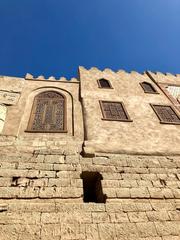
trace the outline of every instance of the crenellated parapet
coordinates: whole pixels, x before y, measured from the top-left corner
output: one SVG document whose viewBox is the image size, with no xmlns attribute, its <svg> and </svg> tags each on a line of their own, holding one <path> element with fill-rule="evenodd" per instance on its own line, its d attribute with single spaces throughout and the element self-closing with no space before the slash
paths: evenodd
<svg viewBox="0 0 180 240">
<path fill-rule="evenodd" d="M 134 71 L 128 72 L 121 69 L 116 71 L 114 71 L 108 68 L 101 70 L 95 67 L 88 69 L 85 68 L 80 66 L 79 69 L 79 75 L 81 87 L 81 97 L 89 95 L 90 98 L 93 98 L 92 92 L 94 92 L 95 96 L 98 97 L 100 93 L 101 95 L 102 93 L 102 97 L 110 96 L 111 95 L 115 97 L 116 96 L 118 97 L 119 93 L 121 93 L 121 95 L 126 95 L 132 92 L 132 94 L 137 94 L 137 92 L 139 92 L 138 94 L 141 94 L 141 88 L 139 84 L 144 81 L 147 82 L 151 83 L 152 81 L 146 73 L 147 72 L 140 73 L 136 71 Z M 113 91 L 112 89 L 111 91 L 99 88 L 97 84 L 99 79 L 105 79 L 111 82 Z M 137 91 L 133 90 L 137 89 Z"/>
<path fill-rule="evenodd" d="M 104 70 L 99 69 L 96 67 L 92 67 L 88 69 L 82 66 L 80 66 L 79 69 L 80 72 L 83 72 L 87 74 L 87 73 L 92 74 L 98 74 L 103 73 L 111 75 L 122 74 L 137 74 L 142 75 L 145 73 L 140 73 L 136 71 L 134 71 L 128 72 L 122 69 L 116 70 L 118 71 L 113 71 L 112 69 L 108 68 L 102 69 Z"/>
<path fill-rule="evenodd" d="M 179 84 L 180 86 L 180 74 L 176 74 L 166 73 L 157 72 L 147 71 L 147 72 L 156 82 L 164 84 L 164 83 L 167 84 L 165 83 L 175 84 Z"/>
<path fill-rule="evenodd" d="M 78 79 L 73 77 L 74 78 L 68 79 L 64 77 L 56 78 L 53 76 L 48 77 L 50 78 L 46 78 L 42 75 L 37 76 L 39 77 L 34 77 L 34 76 L 28 73 L 27 73 L 25 77 L 25 80 L 32 80 L 47 81 L 53 81 L 68 82 L 79 82 L 79 81 Z"/>
<path fill-rule="evenodd" d="M 130 76 L 128 75 L 139 76 L 146 76 L 147 74 L 148 73 L 152 75 L 158 82 L 164 82 L 171 81 L 172 83 L 176 83 L 175 82 L 179 84 L 180 82 L 180 74 L 164 73 L 156 71 L 156 72 L 149 71 L 145 71 L 141 73 L 136 71 L 134 71 L 128 72 L 122 69 L 115 71 L 112 70 L 108 68 L 102 69 L 104 70 L 99 69 L 96 67 L 92 67 L 88 69 L 82 66 L 79 67 L 79 72 L 83 75 L 92 75 L 96 76 L 100 75 L 113 76 L 111 77 L 119 75 L 120 76 L 125 75 Z"/>
</svg>

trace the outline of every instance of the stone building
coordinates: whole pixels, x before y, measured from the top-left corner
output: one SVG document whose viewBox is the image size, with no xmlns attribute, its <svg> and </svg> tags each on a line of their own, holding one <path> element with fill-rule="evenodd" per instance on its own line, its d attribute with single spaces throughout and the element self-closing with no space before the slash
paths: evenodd
<svg viewBox="0 0 180 240">
<path fill-rule="evenodd" d="M 110 68 L 101 71 L 96 68 L 86 69 L 80 66 L 78 78 L 69 80 L 62 78 L 56 80 L 53 76 L 46 80 L 42 75 L 36 78 L 29 74 L 24 78 L 0 76 L 0 240 L 126 240 L 180 240 L 180 75 L 146 72 L 142 74 L 135 72 L 128 73 L 124 71 L 113 72 Z"/>
</svg>

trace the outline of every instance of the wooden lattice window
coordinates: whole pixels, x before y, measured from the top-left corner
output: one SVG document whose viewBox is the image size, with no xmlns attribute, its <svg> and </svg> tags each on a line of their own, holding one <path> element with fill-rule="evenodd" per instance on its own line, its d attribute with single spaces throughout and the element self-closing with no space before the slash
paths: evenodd
<svg viewBox="0 0 180 240">
<path fill-rule="evenodd" d="M 35 97 L 33 105 L 29 122 L 28 127 L 28 131 L 35 132 L 66 132 L 66 121 L 65 117 L 66 113 L 66 104 L 65 97 L 57 92 L 53 91 L 47 91 L 41 93 Z"/>
<path fill-rule="evenodd" d="M 123 103 L 121 102 L 116 102 L 104 101 L 100 101 L 101 111 L 102 109 L 103 118 L 101 119 L 106 120 L 123 121 L 132 121 L 129 116 L 127 112 Z"/>
<path fill-rule="evenodd" d="M 151 104 L 152 107 L 156 114 L 160 120 L 161 123 L 174 124 L 180 124 L 180 118 L 179 116 L 173 108 L 172 106 L 162 105 L 153 105 Z"/>
<path fill-rule="evenodd" d="M 142 86 L 140 87 L 142 87 L 145 93 L 152 93 L 157 94 L 158 93 L 154 87 L 152 86 L 153 85 L 147 82 L 143 82 L 139 84 Z"/>
<path fill-rule="evenodd" d="M 98 82 L 99 87 L 102 88 L 107 88 L 105 89 L 109 88 L 112 88 L 112 86 L 110 82 L 111 81 L 109 81 L 105 79 L 99 79 Z"/>
</svg>

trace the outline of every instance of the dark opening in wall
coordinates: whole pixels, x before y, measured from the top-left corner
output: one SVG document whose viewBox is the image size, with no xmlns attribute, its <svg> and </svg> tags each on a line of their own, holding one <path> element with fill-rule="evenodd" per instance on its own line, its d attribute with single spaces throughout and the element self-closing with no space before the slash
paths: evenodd
<svg viewBox="0 0 180 240">
<path fill-rule="evenodd" d="M 97 172 L 92 172 L 84 171 L 83 173 L 82 171 L 81 177 L 83 180 L 83 185 L 84 195 L 84 199 L 83 197 L 84 202 L 90 202 L 101 203 L 105 203 L 106 201 L 106 195 L 103 194 L 101 180 L 103 179 L 101 174 Z"/>
</svg>

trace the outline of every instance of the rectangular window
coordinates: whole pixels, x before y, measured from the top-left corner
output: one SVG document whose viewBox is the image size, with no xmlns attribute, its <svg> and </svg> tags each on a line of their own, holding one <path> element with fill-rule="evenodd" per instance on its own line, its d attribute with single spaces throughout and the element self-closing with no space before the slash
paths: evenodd
<svg viewBox="0 0 180 240">
<path fill-rule="evenodd" d="M 107 120 L 120 121 L 132 121 L 129 117 L 128 113 L 127 112 L 123 103 L 121 102 L 116 102 L 104 101 L 100 101 L 100 104 L 103 116 L 103 120 Z"/>
<path fill-rule="evenodd" d="M 151 104 L 152 107 L 156 114 L 160 120 L 161 123 L 176 124 L 180 124 L 180 118 L 173 108 L 171 106 L 163 105 L 153 105 Z"/>
<path fill-rule="evenodd" d="M 103 193 L 101 181 L 103 179 L 101 174 L 98 172 L 92 172 L 84 171 L 86 172 L 82 172 L 81 177 L 83 180 L 83 184 L 84 196 L 83 198 L 84 202 L 90 202 L 101 203 L 105 203 L 106 201 L 106 195 L 104 194 Z"/>
</svg>

